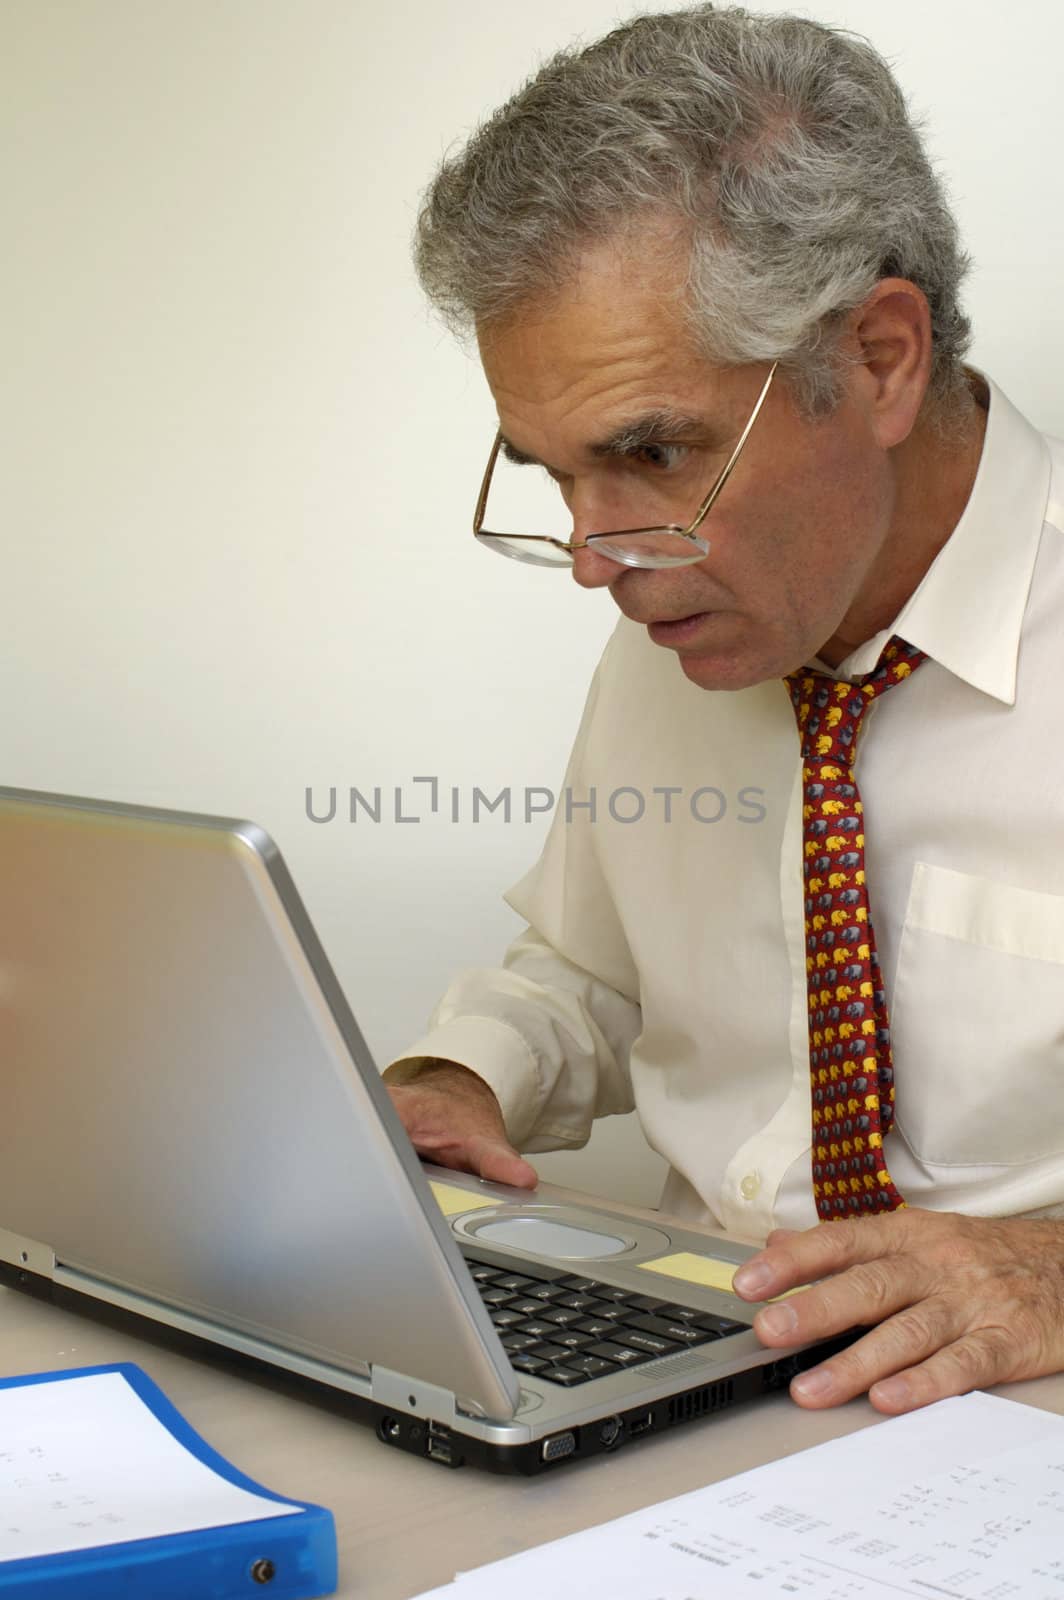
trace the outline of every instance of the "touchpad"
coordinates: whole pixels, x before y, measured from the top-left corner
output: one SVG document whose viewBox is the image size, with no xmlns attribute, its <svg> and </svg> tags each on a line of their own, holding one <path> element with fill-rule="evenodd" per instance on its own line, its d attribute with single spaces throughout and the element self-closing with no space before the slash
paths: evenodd
<svg viewBox="0 0 1064 1600">
<path fill-rule="evenodd" d="M 615 1255 L 631 1248 L 631 1240 L 537 1217 L 517 1217 L 488 1222 L 476 1229 L 476 1239 L 548 1257 L 567 1259 L 588 1259 Z"/>
</svg>

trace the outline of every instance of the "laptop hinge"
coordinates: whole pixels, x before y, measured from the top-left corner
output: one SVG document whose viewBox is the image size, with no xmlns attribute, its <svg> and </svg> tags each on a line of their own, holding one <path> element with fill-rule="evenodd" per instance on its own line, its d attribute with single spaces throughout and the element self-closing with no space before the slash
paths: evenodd
<svg viewBox="0 0 1064 1600">
<path fill-rule="evenodd" d="M 419 1415 L 438 1422 L 453 1423 L 456 1419 L 456 1402 L 452 1392 L 420 1380 L 416 1380 L 390 1370 L 378 1364 L 373 1364 L 371 1370 L 372 1397 L 374 1401 L 408 1414 Z"/>
<path fill-rule="evenodd" d="M 55 1252 L 46 1245 L 0 1228 L 0 1261 L 52 1279 L 56 1264 Z"/>
</svg>

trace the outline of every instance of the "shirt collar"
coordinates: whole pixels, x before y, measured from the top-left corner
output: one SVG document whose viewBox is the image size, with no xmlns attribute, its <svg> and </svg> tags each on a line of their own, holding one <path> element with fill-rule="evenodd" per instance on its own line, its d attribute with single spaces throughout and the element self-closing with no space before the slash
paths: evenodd
<svg viewBox="0 0 1064 1600">
<path fill-rule="evenodd" d="M 979 466 L 967 504 L 952 534 L 893 623 L 851 653 L 832 674 L 849 679 L 873 670 L 886 643 L 895 633 L 965 682 L 1009 705 L 1014 704 L 1020 635 L 1047 504 L 1050 479 L 1050 454 L 1043 438 L 989 379 L 985 379 L 989 395 L 988 416 Z"/>
</svg>

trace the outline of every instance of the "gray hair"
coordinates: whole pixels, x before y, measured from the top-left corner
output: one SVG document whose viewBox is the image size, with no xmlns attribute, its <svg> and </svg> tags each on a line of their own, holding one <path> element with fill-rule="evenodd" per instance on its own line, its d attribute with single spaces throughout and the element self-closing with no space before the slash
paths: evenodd
<svg viewBox="0 0 1064 1600">
<path fill-rule="evenodd" d="M 961 364 L 971 335 L 957 295 L 968 264 L 942 189 L 888 66 L 866 40 L 804 19 L 698 5 L 688 10 L 638 17 L 590 46 L 558 52 L 440 168 L 421 204 L 414 257 L 423 288 L 450 325 L 463 335 L 563 286 L 586 248 L 658 216 L 679 220 L 692 242 L 686 289 L 691 322 L 705 355 L 723 365 L 779 360 L 790 375 L 798 403 L 809 416 L 829 414 L 842 395 L 838 339 L 846 314 L 862 303 L 880 279 L 897 276 L 915 282 L 930 304 L 933 354 L 926 410 L 943 432 L 950 431 L 969 403 Z"/>
</svg>

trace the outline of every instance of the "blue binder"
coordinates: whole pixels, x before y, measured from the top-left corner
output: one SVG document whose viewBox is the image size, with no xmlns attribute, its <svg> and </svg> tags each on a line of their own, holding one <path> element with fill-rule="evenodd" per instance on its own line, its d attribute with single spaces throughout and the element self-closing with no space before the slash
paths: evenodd
<svg viewBox="0 0 1064 1600">
<path fill-rule="evenodd" d="M 182 1446 L 224 1480 L 281 1506 L 298 1506 L 298 1512 L 157 1537 L 107 1544 L 25 1559 L 0 1560 L 0 1595 L 5 1600 L 147 1600 L 254 1600 L 308 1600 L 334 1592 L 337 1581 L 337 1554 L 334 1520 L 328 1509 L 278 1496 L 239 1472 L 194 1431 L 154 1382 L 135 1364 L 121 1363 L 1 1379 L 0 1389 L 53 1383 L 103 1374 L 119 1374 Z M 0 1501 L 0 1521 L 13 1510 Z"/>
</svg>

